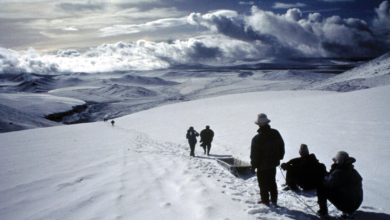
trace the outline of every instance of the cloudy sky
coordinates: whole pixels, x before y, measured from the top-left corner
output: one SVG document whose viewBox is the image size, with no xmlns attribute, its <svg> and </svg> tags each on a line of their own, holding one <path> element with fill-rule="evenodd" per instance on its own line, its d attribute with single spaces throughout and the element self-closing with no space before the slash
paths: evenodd
<svg viewBox="0 0 390 220">
<path fill-rule="evenodd" d="M 200 0 L 58 0 L 0 0 L 0 67 L 6 63 L 3 59 L 20 58 L 22 52 L 26 54 L 37 53 L 54 54 L 58 57 L 93 57 L 110 56 L 114 53 L 122 57 L 131 57 L 132 65 L 142 64 L 146 57 L 160 67 L 174 63 L 187 63 L 191 61 L 204 62 L 229 62 L 238 58 L 249 60 L 268 57 L 350 57 L 378 56 L 390 50 L 390 4 L 388 0 L 262 0 L 250 1 L 228 0 L 218 1 Z"/>
</svg>

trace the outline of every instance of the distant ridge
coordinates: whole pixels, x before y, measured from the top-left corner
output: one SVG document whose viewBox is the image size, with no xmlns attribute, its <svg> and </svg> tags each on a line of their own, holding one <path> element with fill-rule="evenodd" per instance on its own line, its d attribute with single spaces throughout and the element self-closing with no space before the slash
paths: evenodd
<svg viewBox="0 0 390 220">
<path fill-rule="evenodd" d="M 341 74 L 320 82 L 314 83 L 310 86 L 306 87 L 306 89 L 323 90 L 343 92 L 347 92 L 357 90 L 370 88 L 379 86 L 390 85 L 390 52 L 389 52 L 373 60 L 367 62 L 356 67 Z"/>
<path fill-rule="evenodd" d="M 145 85 L 174 85 L 179 84 L 179 83 L 171 81 L 167 81 L 163 79 L 156 77 L 146 77 L 142 76 L 126 75 L 126 76 L 119 78 L 111 78 L 110 80 L 111 82 L 120 83 L 122 82 Z"/>
<path fill-rule="evenodd" d="M 107 87 L 103 87 L 98 89 L 92 89 L 91 92 L 93 92 L 97 94 L 100 94 L 111 97 L 134 98 L 157 96 L 157 93 L 151 90 L 136 86 L 127 86 L 115 84 Z"/>
</svg>

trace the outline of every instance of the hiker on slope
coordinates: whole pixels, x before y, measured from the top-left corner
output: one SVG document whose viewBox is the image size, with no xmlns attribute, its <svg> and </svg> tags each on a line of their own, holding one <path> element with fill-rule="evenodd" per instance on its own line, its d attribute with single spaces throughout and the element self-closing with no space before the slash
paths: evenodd
<svg viewBox="0 0 390 220">
<path fill-rule="evenodd" d="M 254 175 L 256 168 L 257 170 L 257 178 L 260 190 L 261 200 L 257 203 L 262 203 L 266 205 L 270 204 L 269 194 L 271 194 L 271 202 L 275 205 L 277 205 L 278 194 L 276 180 L 276 169 L 280 164 L 280 160 L 282 160 L 284 156 L 285 151 L 284 146 L 284 142 L 280 134 L 277 130 L 271 128 L 269 124 L 270 121 L 264 113 L 259 114 L 255 124 L 259 125 L 258 133 L 252 140 L 250 157 L 251 161 L 251 170 Z"/>
<path fill-rule="evenodd" d="M 201 146 L 202 146 L 204 150 L 204 154 L 206 154 L 206 148 L 207 150 L 207 155 L 209 155 L 211 147 L 211 143 L 213 140 L 214 134 L 213 130 L 210 129 L 210 125 L 209 127 L 207 124 L 206 129 L 202 130 L 200 134 L 200 139 L 201 137 L 200 143 L 202 143 Z"/>
<path fill-rule="evenodd" d="M 323 178 L 326 172 L 326 166 L 318 161 L 318 160 L 314 154 L 309 154 L 308 148 L 306 144 L 301 144 L 299 152 L 300 157 L 292 159 L 286 163 L 282 163 L 281 166 L 282 169 L 287 171 L 286 178 L 286 186 L 283 190 L 292 190 L 294 191 L 299 190 L 298 186 L 306 190 L 317 189 L 319 183 Z"/>
<path fill-rule="evenodd" d="M 195 131 L 193 127 L 190 127 L 187 131 L 186 137 L 188 140 L 190 147 L 191 150 L 190 155 L 191 156 L 195 157 L 194 150 L 195 150 L 195 146 L 197 142 L 197 141 L 196 137 L 200 135 L 199 134 L 197 131 Z"/>
<path fill-rule="evenodd" d="M 353 163 L 356 162 L 356 158 L 350 157 L 345 151 L 339 151 L 333 159 L 334 163 L 331 167 L 330 171 L 324 176 L 324 181 L 320 183 L 317 189 L 317 197 L 320 210 L 317 212 L 320 217 L 328 218 L 327 199 L 338 209 L 343 212 L 342 218 L 351 218 L 355 215 L 355 211 L 359 208 L 363 200 L 362 176 L 354 169 Z"/>
</svg>

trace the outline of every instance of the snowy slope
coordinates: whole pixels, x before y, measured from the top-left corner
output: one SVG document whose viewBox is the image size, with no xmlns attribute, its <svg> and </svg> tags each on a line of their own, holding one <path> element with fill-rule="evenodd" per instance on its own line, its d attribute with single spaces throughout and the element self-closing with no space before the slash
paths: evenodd
<svg viewBox="0 0 390 220">
<path fill-rule="evenodd" d="M 244 179 L 234 177 L 215 163 L 215 157 L 234 156 L 249 162 L 249 147 L 251 138 L 256 134 L 257 127 L 253 123 L 258 113 L 265 112 L 271 120 L 271 126 L 279 130 L 286 143 L 285 161 L 297 156 L 300 143 L 307 143 L 310 149 L 329 169 L 332 157 L 340 150 L 344 150 L 357 159 L 356 168 L 363 177 L 364 201 L 356 219 L 390 219 L 390 194 L 387 189 L 390 181 L 387 169 L 390 165 L 388 142 L 390 134 L 390 101 L 389 97 L 390 85 L 376 88 L 348 93 L 309 91 L 256 92 L 224 96 L 162 106 L 116 119 L 115 126 L 102 122 L 45 128 L 0 134 L 1 161 L 0 174 L 0 219 L 316 219 L 311 210 L 298 201 L 292 194 L 279 191 L 280 210 L 256 204 L 259 196 L 256 178 Z M 210 157 L 203 156 L 200 147 L 196 148 L 196 158 L 189 158 L 189 148 L 184 134 L 190 125 L 199 131 L 209 124 L 216 134 Z M 298 196 L 317 211 L 315 192 L 309 192 Z M 278 169 L 277 179 L 279 187 L 285 180 Z M 330 205 L 330 215 L 336 216 L 341 213 Z"/>
<path fill-rule="evenodd" d="M 323 90 L 345 92 L 369 88 L 386 85 L 390 85 L 390 52 L 385 54 L 380 57 L 356 67 L 341 74 L 326 80 L 316 83 L 306 88 L 310 89 Z"/>
<path fill-rule="evenodd" d="M 37 128 L 54 126 L 61 125 L 63 125 L 34 115 L 27 114 L 16 109 L 0 104 L 0 132 L 18 131 L 21 130 Z"/>
<path fill-rule="evenodd" d="M 73 106 L 86 104 L 85 102 L 78 99 L 63 97 L 59 97 L 47 94 L 20 93 L 14 93 L 10 94 L 6 93 L 0 93 L 0 100 L 1 104 L 11 107 L 23 112 L 41 117 L 54 113 L 63 112 L 71 110 Z"/>
</svg>

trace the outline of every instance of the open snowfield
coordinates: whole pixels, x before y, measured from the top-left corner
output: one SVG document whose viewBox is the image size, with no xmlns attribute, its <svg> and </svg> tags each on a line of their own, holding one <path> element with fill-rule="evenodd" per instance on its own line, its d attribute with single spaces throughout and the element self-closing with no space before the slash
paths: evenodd
<svg viewBox="0 0 390 220">
<path fill-rule="evenodd" d="M 271 121 L 270 125 L 279 131 L 285 141 L 285 155 L 281 164 L 299 156 L 299 146 L 304 143 L 329 170 L 337 152 L 344 151 L 356 159 L 355 167 L 363 179 L 364 200 L 357 211 L 356 220 L 390 220 L 390 0 L 345 0 L 253 1 L 231 0 L 218 1 L 110 0 L 0 0 L 0 220 L 201 220 L 315 220 L 318 209 L 316 190 L 291 192 L 283 190 L 286 173 L 277 167 L 278 206 L 258 204 L 260 198 L 257 175 L 247 172 L 234 175 L 218 163 L 221 158 L 250 162 L 250 144 L 259 127 L 254 123 L 259 113 L 265 113 Z M 200 133 L 208 124 L 215 133 L 210 155 L 206 155 L 197 143 L 194 157 L 190 157 L 190 150 L 186 134 L 190 126 Z M 341 212 L 328 202 L 330 219 L 341 219 Z"/>
<path fill-rule="evenodd" d="M 246 179 L 236 178 L 217 164 L 214 158 L 230 156 L 249 161 L 250 142 L 257 129 L 254 123 L 257 113 L 265 112 L 271 120 L 271 126 L 279 130 L 286 143 L 285 161 L 297 156 L 300 143 L 308 143 L 309 149 L 330 169 L 331 159 L 339 150 L 344 150 L 357 159 L 356 168 L 363 177 L 364 200 L 356 219 L 390 219 L 390 194 L 387 189 L 390 181 L 387 169 L 390 165 L 389 159 L 390 111 L 389 85 L 366 90 L 344 93 L 317 91 L 281 91 L 257 92 L 223 96 L 162 106 L 115 119 L 115 126 L 101 122 L 27 130 L 0 134 L 1 144 L 0 219 L 316 219 L 315 214 L 289 192 L 282 192 L 280 185 L 285 182 L 279 169 L 277 175 L 280 209 L 255 204 L 259 198 L 256 177 Z M 186 131 L 190 125 L 199 131 L 209 124 L 216 134 L 210 156 L 204 156 L 198 145 L 195 158 L 189 158 L 189 148 L 185 138 Z M 299 194 L 300 199 L 317 211 L 315 192 Z M 341 213 L 330 205 L 330 215 L 336 217 Z"/>
</svg>

